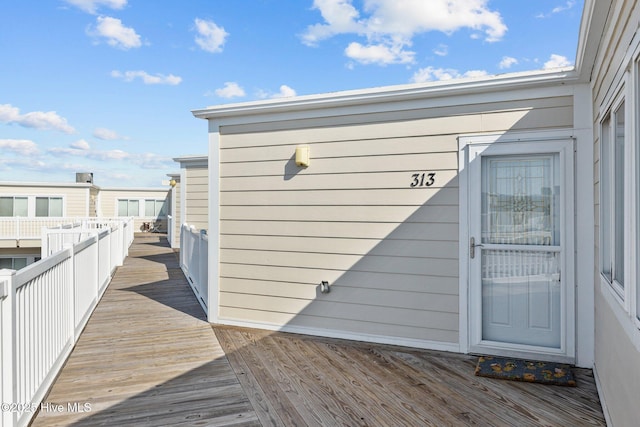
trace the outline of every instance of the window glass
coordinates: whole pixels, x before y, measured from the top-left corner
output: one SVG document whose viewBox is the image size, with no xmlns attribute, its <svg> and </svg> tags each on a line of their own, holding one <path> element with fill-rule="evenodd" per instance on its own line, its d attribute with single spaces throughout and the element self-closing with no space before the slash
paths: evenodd
<svg viewBox="0 0 640 427">
<path fill-rule="evenodd" d="M 601 271 L 604 277 L 610 282 L 612 282 L 612 261 L 611 240 L 612 230 L 611 207 L 612 198 L 611 195 L 611 180 L 610 176 L 611 172 L 611 128 L 609 116 L 601 124 L 600 181 L 600 253 Z"/>
<path fill-rule="evenodd" d="M 0 217 L 12 217 L 13 215 L 13 197 L 0 197 Z"/>
<path fill-rule="evenodd" d="M 28 216 L 28 201 L 27 197 L 15 197 L 14 200 L 14 211 L 13 215 L 15 216 L 19 216 L 24 217 Z"/>
<path fill-rule="evenodd" d="M 49 201 L 49 216 L 54 217 L 62 217 L 63 215 L 63 207 L 62 198 L 50 198 Z"/>
<path fill-rule="evenodd" d="M 15 270 L 19 270 L 27 266 L 27 258 L 21 258 L 13 258 L 13 269 Z"/>
<path fill-rule="evenodd" d="M 118 216 L 123 217 L 129 216 L 128 215 L 128 200 L 118 200 Z"/>
<path fill-rule="evenodd" d="M 624 288 L 624 197 L 625 187 L 624 183 L 625 179 L 624 161 L 625 153 L 625 119 L 624 115 L 625 111 L 624 101 L 615 112 L 615 133 L 614 156 L 614 216 L 615 231 L 614 238 L 614 274 L 613 279 Z"/>
<path fill-rule="evenodd" d="M 12 269 L 12 259 L 10 258 L 0 258 L 0 269 Z"/>
<path fill-rule="evenodd" d="M 36 200 L 36 216 L 39 217 L 46 217 L 50 215 L 48 215 L 49 209 L 49 199 L 47 198 L 41 197 L 37 197 Z"/>
<path fill-rule="evenodd" d="M 145 200 L 145 216 L 150 217 L 152 217 L 156 215 L 155 206 L 155 201 L 153 200 Z"/>
<path fill-rule="evenodd" d="M 129 216 L 139 216 L 139 201 L 137 200 L 130 200 L 129 203 Z"/>
</svg>

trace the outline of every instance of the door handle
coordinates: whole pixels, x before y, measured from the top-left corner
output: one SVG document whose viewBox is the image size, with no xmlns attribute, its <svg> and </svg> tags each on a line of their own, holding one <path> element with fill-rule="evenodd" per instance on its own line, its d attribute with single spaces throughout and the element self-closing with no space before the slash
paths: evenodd
<svg viewBox="0 0 640 427">
<path fill-rule="evenodd" d="M 478 247 L 483 247 L 483 245 L 481 244 L 477 244 L 475 243 L 475 239 L 476 238 L 472 237 L 470 239 L 470 257 L 471 259 L 475 258 L 475 248 Z"/>
</svg>

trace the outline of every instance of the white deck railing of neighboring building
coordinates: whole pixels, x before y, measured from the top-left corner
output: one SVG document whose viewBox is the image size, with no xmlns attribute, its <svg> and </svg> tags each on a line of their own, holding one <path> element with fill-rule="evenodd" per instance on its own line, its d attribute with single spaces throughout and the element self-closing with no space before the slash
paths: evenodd
<svg viewBox="0 0 640 427">
<path fill-rule="evenodd" d="M 192 289 L 203 309 L 207 312 L 208 290 L 208 236 L 205 230 L 198 231 L 195 227 L 184 223 L 181 228 L 180 239 L 180 265 Z"/>
<path fill-rule="evenodd" d="M 62 249 L 18 271 L 10 270 L 0 270 L 0 368 L 1 374 L 0 401 L 2 408 L 0 419 L 2 427 L 26 426 L 40 407 L 43 399 L 73 348 L 83 329 L 111 279 L 111 274 L 117 265 L 121 265 L 132 241 L 125 230 L 133 228 L 132 219 L 125 219 L 111 225 L 97 228 L 79 242 L 64 245 Z"/>
</svg>

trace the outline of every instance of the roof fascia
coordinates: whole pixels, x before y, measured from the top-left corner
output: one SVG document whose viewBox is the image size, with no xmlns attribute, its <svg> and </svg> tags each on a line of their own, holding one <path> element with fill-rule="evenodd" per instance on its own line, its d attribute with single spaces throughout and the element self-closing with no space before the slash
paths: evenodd
<svg viewBox="0 0 640 427">
<path fill-rule="evenodd" d="M 208 155 L 194 155 L 192 156 L 185 156 L 173 158 L 173 160 L 179 163 L 181 168 L 191 167 L 208 166 Z"/>
<path fill-rule="evenodd" d="M 612 7 L 612 0 L 585 0 L 581 22 L 576 57 L 576 71 L 580 82 L 585 83 L 590 82 L 593 69 L 603 36 L 607 20 Z"/>
<path fill-rule="evenodd" d="M 377 105 L 376 110 L 384 111 L 390 103 L 400 103 L 450 97 L 500 92 L 575 83 L 578 79 L 574 67 L 559 69 L 506 74 L 484 78 L 434 82 L 423 84 L 403 85 L 288 98 L 272 100 L 220 105 L 191 111 L 196 118 L 218 121 L 222 123 L 240 117 L 245 120 L 253 116 L 257 121 L 262 116 L 295 112 L 304 112 L 304 116 L 309 118 L 327 116 L 327 110 L 339 108 L 363 109 Z"/>
</svg>

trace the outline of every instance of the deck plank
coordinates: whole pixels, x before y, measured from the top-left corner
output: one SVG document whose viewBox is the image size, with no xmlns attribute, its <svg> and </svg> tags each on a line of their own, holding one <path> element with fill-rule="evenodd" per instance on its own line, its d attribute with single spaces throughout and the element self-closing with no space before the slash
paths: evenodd
<svg viewBox="0 0 640 427">
<path fill-rule="evenodd" d="M 62 404 L 65 409 L 59 412 L 41 410 L 33 422 L 33 426 L 68 426 L 129 425 L 144 426 L 177 425 L 256 426 L 261 424 L 235 373 L 229 363 L 179 267 L 176 256 L 160 234 L 137 235 L 123 266 L 118 268 L 105 294 L 88 323 L 71 355 L 45 400 L 45 404 Z M 69 411 L 67 404 L 90 404 L 91 412 Z"/>
<path fill-rule="evenodd" d="M 406 425 L 435 426 L 465 426 L 480 425 L 503 426 L 564 426 L 569 425 L 606 426 L 591 370 L 574 369 L 579 387 L 562 387 L 483 378 L 473 375 L 477 357 L 449 353 L 258 330 L 229 326 L 213 325 L 215 332 L 224 350 L 235 353 L 230 365 L 244 376 L 252 376 L 253 390 L 257 401 L 272 403 L 285 426 L 313 425 L 386 426 Z M 241 367 L 236 365 L 236 360 L 241 358 L 246 362 Z"/>
<path fill-rule="evenodd" d="M 73 352 L 45 400 L 44 404 L 90 404 L 92 411 L 40 411 L 32 426 L 162 426 L 167 425 L 262 426 L 465 426 L 469 425 L 520 426 L 606 425 L 591 370 L 574 369 L 579 387 L 573 388 L 505 381 L 473 376 L 476 358 L 464 355 L 228 326 L 208 324 L 179 267 L 174 253 L 157 234 L 138 235 L 123 266 L 118 269 L 105 295 L 92 316 Z"/>
</svg>

